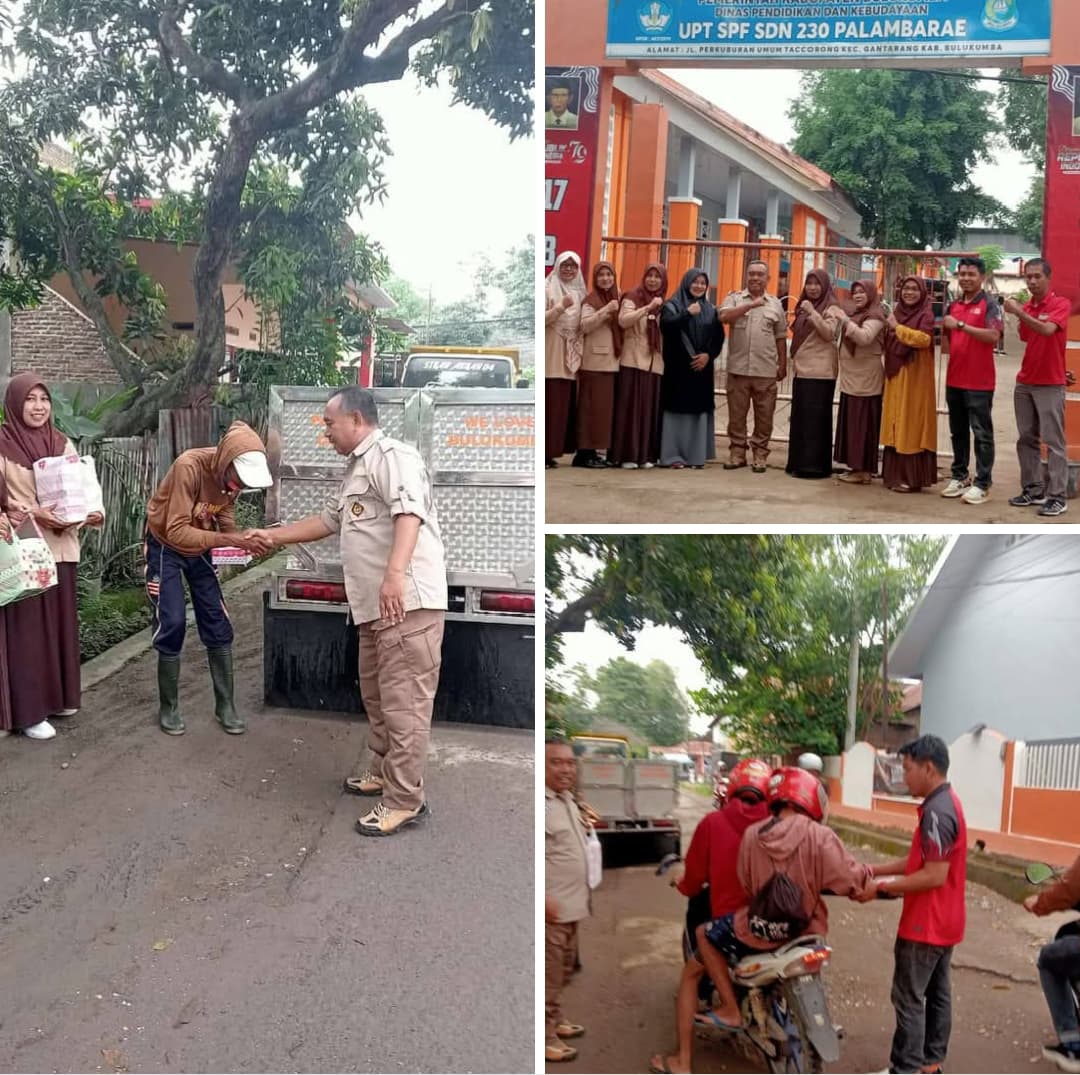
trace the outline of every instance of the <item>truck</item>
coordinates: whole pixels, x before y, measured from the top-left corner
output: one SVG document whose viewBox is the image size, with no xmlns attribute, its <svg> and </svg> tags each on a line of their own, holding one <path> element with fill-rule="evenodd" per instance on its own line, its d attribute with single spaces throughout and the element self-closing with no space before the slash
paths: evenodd
<svg viewBox="0 0 1080 1075">
<path fill-rule="evenodd" d="M 425 345 L 411 348 L 404 362 L 400 386 L 407 388 L 442 387 L 501 389 L 529 386 L 518 382 L 519 352 L 514 348 L 473 348 Z"/>
<path fill-rule="evenodd" d="M 447 556 L 449 604 L 443 649 L 442 670 L 433 719 L 524 728 L 534 727 L 535 553 L 534 393 L 517 389 L 374 389 L 383 431 L 418 448 L 425 461 Z M 360 713 L 357 632 L 349 618 L 337 534 L 309 545 L 290 546 L 285 564 L 274 572 L 264 602 L 264 699 L 267 706 Z M 322 416 L 331 388 L 275 386 L 271 389 L 267 451 L 274 482 L 266 498 L 267 523 L 290 523 L 321 510 L 338 489 L 345 465 L 325 436 Z"/>
<path fill-rule="evenodd" d="M 658 839 L 662 846 L 660 855 L 680 852 L 681 826 L 675 812 L 678 801 L 678 764 L 664 759 L 632 758 L 629 739 L 615 735 L 581 734 L 572 736 L 570 742 L 577 761 L 577 789 L 580 796 L 600 818 L 594 828 L 602 840 L 624 840 L 631 835 L 642 839 Z"/>
</svg>

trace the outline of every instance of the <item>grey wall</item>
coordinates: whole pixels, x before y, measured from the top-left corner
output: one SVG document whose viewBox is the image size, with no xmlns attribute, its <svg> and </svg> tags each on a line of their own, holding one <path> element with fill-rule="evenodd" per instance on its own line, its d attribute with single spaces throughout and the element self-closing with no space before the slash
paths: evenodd
<svg viewBox="0 0 1080 1075">
<path fill-rule="evenodd" d="M 1075 677 L 1080 659 L 1080 537 L 1035 536 L 990 554 L 973 575 L 973 585 L 957 591 L 953 608 L 937 638 L 931 641 L 925 659 L 921 731 L 941 736 L 948 743 L 980 721 L 1014 739 L 1034 740 L 1080 736 L 1080 710 Z"/>
</svg>

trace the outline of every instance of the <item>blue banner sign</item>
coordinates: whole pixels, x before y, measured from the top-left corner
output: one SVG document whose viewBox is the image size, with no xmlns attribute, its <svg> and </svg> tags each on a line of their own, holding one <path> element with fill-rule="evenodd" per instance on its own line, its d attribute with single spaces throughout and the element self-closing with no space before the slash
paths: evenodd
<svg viewBox="0 0 1080 1075">
<path fill-rule="evenodd" d="M 971 60 L 973 66 L 1003 58 L 1050 54 L 1050 0 L 785 0 L 609 0 L 606 56 L 613 58 L 648 60 L 679 59 L 800 62 L 816 60 Z"/>
</svg>

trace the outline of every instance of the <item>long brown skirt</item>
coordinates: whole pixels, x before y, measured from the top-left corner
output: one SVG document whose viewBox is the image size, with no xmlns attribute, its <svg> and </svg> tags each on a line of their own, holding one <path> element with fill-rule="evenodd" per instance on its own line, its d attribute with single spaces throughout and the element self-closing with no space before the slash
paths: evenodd
<svg viewBox="0 0 1080 1075">
<path fill-rule="evenodd" d="M 578 378 L 577 419 L 577 449 L 607 451 L 611 443 L 616 381 L 618 374 L 580 370 Z"/>
<path fill-rule="evenodd" d="M 7 606 L 3 611 L 6 622 L 6 657 L 11 708 L 12 728 L 19 730 L 33 726 L 62 710 L 79 708 L 81 699 L 80 649 L 76 590 L 77 564 L 61 562 L 58 567 L 58 585 L 44 594 Z"/>
<path fill-rule="evenodd" d="M 851 396 L 841 392 L 837 423 L 834 459 L 855 471 L 876 474 L 878 469 L 879 444 L 882 408 L 882 396 Z"/>
<path fill-rule="evenodd" d="M 609 461 L 616 464 L 631 462 L 640 465 L 658 461 L 660 448 L 660 393 L 662 377 L 647 371 L 624 367 L 617 374 L 611 450 L 608 456 Z"/>
<path fill-rule="evenodd" d="M 890 489 L 905 486 L 912 492 L 938 483 L 938 472 L 936 452 L 925 450 L 915 453 L 903 454 L 891 447 L 885 447 L 883 451 L 882 464 L 882 477 L 885 486 Z"/>
<path fill-rule="evenodd" d="M 549 462 L 575 450 L 574 435 L 572 420 L 575 382 L 569 379 L 557 378 L 545 378 L 545 460 Z"/>
</svg>

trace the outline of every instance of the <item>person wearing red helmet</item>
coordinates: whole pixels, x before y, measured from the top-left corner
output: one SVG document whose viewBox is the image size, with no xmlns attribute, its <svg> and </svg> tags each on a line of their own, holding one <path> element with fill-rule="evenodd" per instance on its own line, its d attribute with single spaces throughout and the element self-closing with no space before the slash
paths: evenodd
<svg viewBox="0 0 1080 1075">
<path fill-rule="evenodd" d="M 766 793 L 772 816 L 747 828 L 739 849 L 737 873 L 747 899 L 737 910 L 698 928 L 698 946 L 706 968 L 722 1000 L 718 1008 L 694 1017 L 699 1023 L 737 1030 L 742 1024 L 729 967 L 747 955 L 776 948 L 796 937 L 785 935 L 780 923 L 765 918 L 755 899 L 779 873 L 796 887 L 802 906 L 796 935 L 827 935 L 829 917 L 822 892 L 851 896 L 863 891 L 871 881 L 870 867 L 856 862 L 833 831 L 822 824 L 827 805 L 827 792 L 813 773 L 792 766 L 775 770 Z"/>
<path fill-rule="evenodd" d="M 772 771 L 770 765 L 759 759 L 744 759 L 735 765 L 729 776 L 728 802 L 722 809 L 711 812 L 698 825 L 692 838 L 681 877 L 675 872 L 670 883 L 691 901 L 684 944 L 686 955 L 676 1003 L 677 1053 L 667 1056 L 655 1055 L 650 1062 L 650 1069 L 657 1072 L 689 1072 L 691 1064 L 694 1016 L 696 1011 L 699 986 L 705 974 L 705 967 L 699 954 L 694 924 L 708 918 L 714 920 L 730 914 L 748 899 L 736 875 L 736 863 L 743 835 L 750 826 L 768 817 L 767 795 Z M 695 903 L 708 900 L 708 910 L 695 915 Z"/>
</svg>

